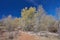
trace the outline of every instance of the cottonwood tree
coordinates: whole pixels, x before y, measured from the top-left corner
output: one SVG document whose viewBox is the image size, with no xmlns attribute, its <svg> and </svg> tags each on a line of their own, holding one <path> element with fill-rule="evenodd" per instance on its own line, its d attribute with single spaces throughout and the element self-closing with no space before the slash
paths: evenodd
<svg viewBox="0 0 60 40">
<path fill-rule="evenodd" d="M 40 28 L 40 21 L 41 17 L 45 14 L 45 11 L 42 6 L 39 6 L 34 18 L 35 18 L 34 21 L 35 19 L 34 31 L 38 31 L 41 30 L 37 28 Z"/>
<path fill-rule="evenodd" d="M 34 19 L 32 19 L 36 22 L 33 23 L 35 23 L 34 27 L 34 31 L 44 31 L 42 30 L 47 31 L 49 24 L 51 24 L 54 20 L 52 16 L 48 15 L 46 15 L 46 11 L 44 10 L 42 6 L 39 6 L 39 7 L 36 14 L 35 15 Z"/>
<path fill-rule="evenodd" d="M 12 20 L 12 16 L 10 14 L 9 16 L 3 19 L 3 24 L 5 24 L 5 26 L 6 26 L 8 30 L 12 30 L 11 25 Z"/>
<path fill-rule="evenodd" d="M 19 23 L 19 19 L 18 18 L 14 18 L 10 15 L 7 17 L 2 19 L 3 23 L 4 24 L 8 31 L 12 31 L 16 29 L 14 28 L 17 28 Z"/>
<path fill-rule="evenodd" d="M 51 28 L 53 28 L 54 30 L 57 30 L 58 27 L 56 26 L 51 25 L 54 24 L 55 25 L 56 19 L 52 15 L 47 15 L 46 11 L 43 8 L 42 6 L 39 6 L 38 10 L 37 10 L 37 13 L 35 14 L 35 17 L 34 17 L 34 23 L 36 24 L 34 25 L 34 31 L 38 32 L 37 31 L 49 31 L 49 30 L 54 31 Z M 54 27 L 54 28 L 53 27 Z"/>
<path fill-rule="evenodd" d="M 24 29 L 26 29 L 30 30 L 33 17 L 34 17 L 34 12 L 35 14 L 36 10 L 34 7 L 30 7 L 29 9 L 25 8 L 26 9 L 23 9 L 21 13 L 22 13 L 22 18 L 21 18 L 23 22 L 23 26 L 25 26 Z M 25 23 L 25 24 L 24 25 L 24 23 Z"/>
</svg>

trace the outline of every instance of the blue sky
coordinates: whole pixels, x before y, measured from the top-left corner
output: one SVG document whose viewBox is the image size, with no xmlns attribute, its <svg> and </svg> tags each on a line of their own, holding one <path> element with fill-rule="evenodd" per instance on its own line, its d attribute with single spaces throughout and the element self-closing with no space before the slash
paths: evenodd
<svg viewBox="0 0 60 40">
<path fill-rule="evenodd" d="M 54 15 L 52 16 L 57 15 L 54 13 L 56 13 L 55 9 L 59 7 L 60 7 L 60 0 L 0 0 L 0 17 L 1 19 L 4 14 L 6 16 L 11 15 L 16 17 L 20 17 L 21 13 L 20 15 L 21 9 L 23 9 L 25 7 L 31 7 L 29 6 L 37 7 L 38 5 L 42 5 L 46 12 L 49 14 Z"/>
</svg>

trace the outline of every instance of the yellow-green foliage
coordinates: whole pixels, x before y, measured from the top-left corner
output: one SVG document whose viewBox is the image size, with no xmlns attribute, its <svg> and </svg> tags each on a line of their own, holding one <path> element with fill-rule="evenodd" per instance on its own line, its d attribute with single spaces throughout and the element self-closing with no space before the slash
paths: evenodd
<svg viewBox="0 0 60 40">
<path fill-rule="evenodd" d="M 37 10 L 33 7 L 28 8 L 30 9 L 24 8 L 26 9 L 23 9 L 21 13 L 22 13 L 22 17 L 24 21 L 25 20 L 31 17 L 33 17 L 33 15 L 36 11 Z"/>
</svg>

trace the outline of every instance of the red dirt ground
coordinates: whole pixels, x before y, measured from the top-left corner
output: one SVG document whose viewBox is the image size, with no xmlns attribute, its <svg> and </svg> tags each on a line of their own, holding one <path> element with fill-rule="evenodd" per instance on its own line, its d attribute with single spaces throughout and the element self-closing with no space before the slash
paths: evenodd
<svg viewBox="0 0 60 40">
<path fill-rule="evenodd" d="M 30 35 L 24 32 L 20 32 L 20 35 L 16 38 L 19 40 L 38 40 L 37 37 L 38 36 Z"/>
</svg>

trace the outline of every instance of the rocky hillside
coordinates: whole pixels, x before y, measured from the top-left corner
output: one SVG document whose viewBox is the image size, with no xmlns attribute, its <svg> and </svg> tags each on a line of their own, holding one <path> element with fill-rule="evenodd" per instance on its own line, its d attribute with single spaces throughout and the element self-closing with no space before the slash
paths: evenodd
<svg viewBox="0 0 60 40">
<path fill-rule="evenodd" d="M 0 40 L 59 40 L 59 38 L 58 34 L 51 33 L 47 32 L 49 33 L 45 32 L 43 32 L 37 33 L 30 32 L 18 31 L 13 31 L 15 32 L 12 32 L 8 33 L 10 32 L 5 32 L 1 35 L 0 36 Z"/>
</svg>

